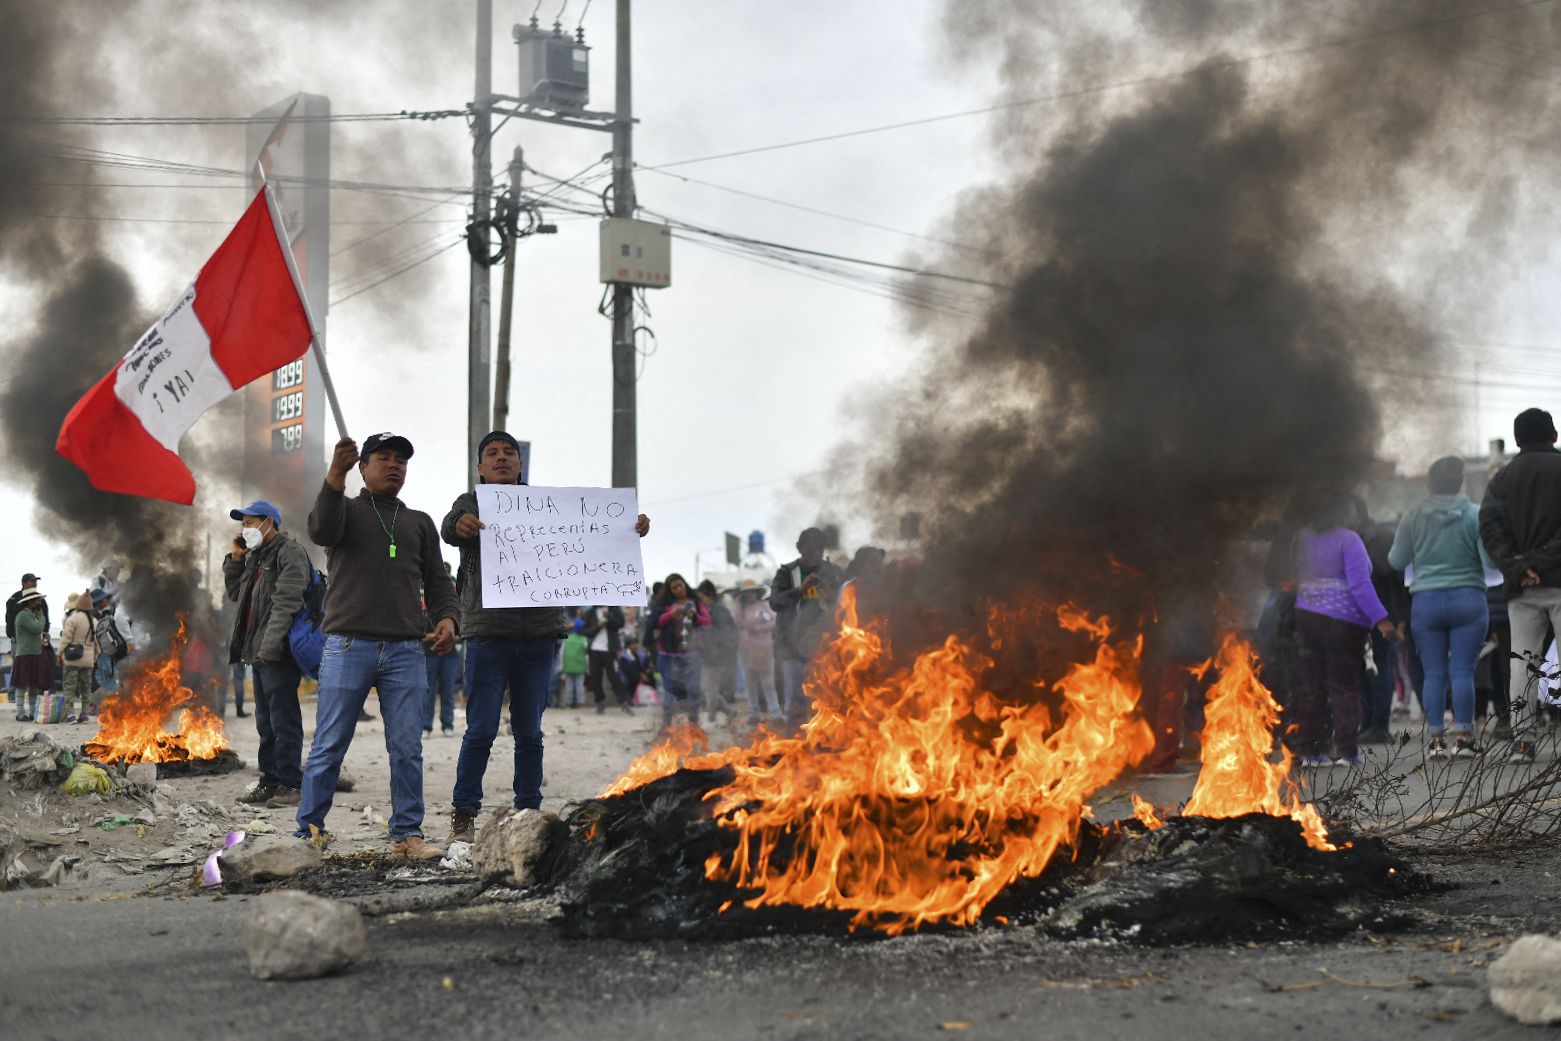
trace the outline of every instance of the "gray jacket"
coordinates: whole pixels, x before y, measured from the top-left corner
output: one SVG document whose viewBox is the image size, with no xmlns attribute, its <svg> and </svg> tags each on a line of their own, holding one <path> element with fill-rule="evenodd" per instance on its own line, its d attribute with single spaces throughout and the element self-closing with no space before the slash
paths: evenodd
<svg viewBox="0 0 1561 1041">
<path fill-rule="evenodd" d="M 572 631 L 564 607 L 512 608 L 484 609 L 481 599 L 480 547 L 478 538 L 462 540 L 455 534 L 455 525 L 463 514 L 479 515 L 475 492 L 465 492 L 457 498 L 440 526 L 442 540 L 460 551 L 460 567 L 457 581 L 462 619 L 461 630 L 465 637 L 490 637 L 521 640 L 562 638 Z"/>
<path fill-rule="evenodd" d="M 280 661 L 287 652 L 287 634 L 307 591 L 311 569 L 307 553 L 297 541 L 285 533 L 281 533 L 239 561 L 226 554 L 222 562 L 227 598 L 238 605 L 229 648 L 229 662 Z"/>
</svg>

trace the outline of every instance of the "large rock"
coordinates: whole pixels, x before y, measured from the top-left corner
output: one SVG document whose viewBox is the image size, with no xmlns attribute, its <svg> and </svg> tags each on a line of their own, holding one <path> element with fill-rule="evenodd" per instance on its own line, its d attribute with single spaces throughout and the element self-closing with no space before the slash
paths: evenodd
<svg viewBox="0 0 1561 1041">
<path fill-rule="evenodd" d="M 545 869 L 554 846 L 567 836 L 567 828 L 556 815 L 533 809 L 504 811 L 493 816 L 479 829 L 472 855 L 472 863 L 479 877 L 486 882 L 525 889 L 546 880 Z"/>
<path fill-rule="evenodd" d="M 1561 941 L 1543 935 L 1531 934 L 1519 938 L 1505 954 L 1492 963 L 1488 971 L 1491 1001 L 1499 1010 L 1525 1024 L 1538 1025 L 1561 1022 Z"/>
<path fill-rule="evenodd" d="M 343 969 L 362 953 L 366 942 L 366 929 L 361 915 L 355 906 L 297 891 L 285 890 L 266 894 L 258 898 L 247 919 L 245 941 L 252 974 L 261 979 L 301 979 L 321 976 Z"/>
<path fill-rule="evenodd" d="M 219 859 L 224 878 L 241 878 L 253 881 L 263 881 L 287 878 L 303 870 L 320 866 L 323 860 L 322 851 L 299 838 L 279 835 L 261 835 L 247 838 L 242 842 L 223 851 Z"/>
</svg>

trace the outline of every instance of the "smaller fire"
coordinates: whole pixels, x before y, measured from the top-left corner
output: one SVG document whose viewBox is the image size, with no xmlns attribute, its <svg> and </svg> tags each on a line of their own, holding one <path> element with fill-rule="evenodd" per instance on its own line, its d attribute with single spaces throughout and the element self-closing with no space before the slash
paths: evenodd
<svg viewBox="0 0 1561 1041">
<path fill-rule="evenodd" d="M 1220 676 L 1209 691 L 1202 742 L 1202 766 L 1191 798 L 1182 811 L 1183 815 L 1228 818 L 1255 812 L 1292 819 L 1300 824 L 1308 846 L 1321 851 L 1336 850 L 1316 807 L 1300 798 L 1290 777 L 1291 753 L 1282 747 L 1278 763 L 1270 760 L 1279 708 L 1272 694 L 1257 676 L 1256 659 L 1250 644 L 1228 633 L 1211 664 Z"/>
<path fill-rule="evenodd" d="M 705 769 L 718 767 L 726 762 L 726 756 L 708 754 L 708 736 L 704 730 L 685 718 L 677 722 L 648 750 L 633 761 L 623 774 L 596 797 L 602 799 L 619 795 L 676 772 L 681 769 Z"/>
<path fill-rule="evenodd" d="M 190 705 L 197 693 L 182 683 L 181 656 L 190 639 L 185 617 L 182 613 L 166 654 L 134 664 L 119 693 L 109 695 L 101 705 L 98 733 L 83 746 L 87 755 L 100 762 L 164 763 L 214 759 L 228 747 L 221 719 L 203 705 Z M 169 732 L 165 724 L 177 711 L 177 731 Z"/>
</svg>

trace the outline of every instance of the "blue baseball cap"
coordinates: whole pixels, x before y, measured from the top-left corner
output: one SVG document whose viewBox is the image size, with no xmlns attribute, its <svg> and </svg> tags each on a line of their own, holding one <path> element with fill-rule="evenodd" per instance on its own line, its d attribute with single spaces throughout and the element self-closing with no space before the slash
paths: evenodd
<svg viewBox="0 0 1561 1041">
<path fill-rule="evenodd" d="M 269 518 L 279 529 L 282 523 L 280 510 L 268 501 L 257 500 L 245 507 L 231 510 L 230 517 L 234 520 L 240 521 L 244 518 L 249 516 Z"/>
</svg>

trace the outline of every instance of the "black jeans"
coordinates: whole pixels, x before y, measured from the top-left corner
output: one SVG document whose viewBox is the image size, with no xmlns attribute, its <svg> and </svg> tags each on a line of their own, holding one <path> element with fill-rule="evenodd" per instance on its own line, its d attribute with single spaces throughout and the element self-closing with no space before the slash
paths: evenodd
<svg viewBox="0 0 1561 1041">
<path fill-rule="evenodd" d="M 1302 683 L 1299 719 L 1299 744 L 1302 755 L 1327 755 L 1331 747 L 1339 756 L 1352 757 L 1358 754 L 1358 733 L 1361 717 L 1361 692 L 1364 670 L 1364 657 L 1368 630 L 1352 623 L 1304 610 L 1295 613 Z"/>
<path fill-rule="evenodd" d="M 273 787 L 302 788 L 303 731 L 298 692 L 301 674 L 290 655 L 280 661 L 275 663 L 255 663 L 253 667 L 253 691 L 254 715 L 260 739 L 259 753 L 260 785 Z"/>
<path fill-rule="evenodd" d="M 606 699 L 605 694 L 604 676 L 611 685 L 618 705 L 628 704 L 628 697 L 613 654 L 608 651 L 597 651 L 593 650 L 588 652 L 588 672 L 589 682 L 595 694 L 596 704 L 604 704 Z"/>
</svg>

